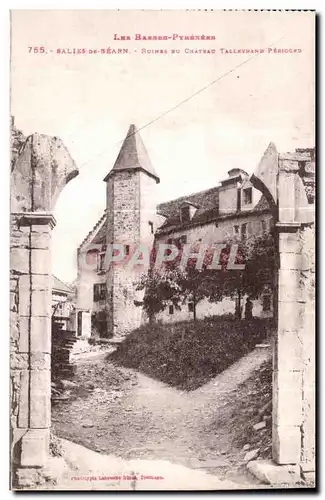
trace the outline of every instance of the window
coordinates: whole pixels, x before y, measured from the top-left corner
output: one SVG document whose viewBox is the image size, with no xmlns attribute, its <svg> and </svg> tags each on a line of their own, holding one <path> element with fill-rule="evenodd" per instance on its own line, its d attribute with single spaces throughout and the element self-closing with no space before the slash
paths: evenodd
<svg viewBox="0 0 325 500">
<path fill-rule="evenodd" d="M 237 211 L 240 211 L 241 209 L 241 189 L 239 188 L 237 188 Z"/>
<path fill-rule="evenodd" d="M 247 237 L 247 223 L 243 223 L 245 224 L 242 224 L 241 229 L 241 235 L 242 239 L 246 239 Z"/>
<path fill-rule="evenodd" d="M 181 222 L 186 222 L 190 220 L 190 206 L 188 205 L 184 205 L 181 209 L 180 216 L 181 214 Z"/>
<path fill-rule="evenodd" d="M 234 233 L 235 235 L 239 235 L 239 225 L 235 225 L 234 228 Z"/>
<path fill-rule="evenodd" d="M 101 300 L 105 300 L 106 298 L 106 283 L 102 283 L 98 284 L 95 284 L 93 288 L 93 298 L 94 302 L 97 302 Z"/>
<path fill-rule="evenodd" d="M 262 303 L 263 312 L 266 312 L 271 310 L 271 296 L 269 295 L 264 295 L 263 298 L 263 305 Z"/>
<path fill-rule="evenodd" d="M 261 219 L 262 233 L 268 232 L 267 231 L 267 221 L 263 219 L 262 221 Z"/>
<path fill-rule="evenodd" d="M 174 242 L 178 249 L 179 248 L 180 248 L 187 243 L 187 237 L 186 235 L 182 235 L 182 236 L 174 240 L 176 241 Z"/>
<path fill-rule="evenodd" d="M 125 254 L 127 257 L 130 253 L 130 245 L 125 245 Z"/>
<path fill-rule="evenodd" d="M 152 221 L 147 222 L 149 223 L 151 235 L 152 234 L 154 233 L 154 226 Z"/>
<path fill-rule="evenodd" d="M 97 267 L 97 270 L 100 271 L 105 269 L 105 253 L 100 253 L 99 255 L 99 259 Z"/>
<path fill-rule="evenodd" d="M 188 305 L 188 310 L 189 312 L 193 312 L 194 310 L 194 306 L 193 302 L 189 302 Z"/>
<path fill-rule="evenodd" d="M 244 204 L 251 204 L 252 202 L 252 189 L 251 187 L 243 190 L 244 200 Z"/>
<path fill-rule="evenodd" d="M 171 305 L 169 307 L 169 313 L 170 315 L 174 314 L 174 307 L 175 306 Z"/>
</svg>

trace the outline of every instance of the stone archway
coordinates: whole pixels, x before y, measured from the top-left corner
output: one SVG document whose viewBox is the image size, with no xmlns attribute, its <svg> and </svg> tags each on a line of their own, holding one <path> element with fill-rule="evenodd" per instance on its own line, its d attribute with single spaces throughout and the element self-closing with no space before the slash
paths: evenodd
<svg viewBox="0 0 325 500">
<path fill-rule="evenodd" d="M 40 472 L 46 463 L 49 453 L 49 445 L 51 418 L 51 232 L 56 223 L 52 211 L 59 195 L 66 184 L 78 174 L 78 170 L 68 151 L 60 139 L 34 133 L 23 142 L 13 156 L 11 179 L 11 245 L 10 268 L 10 341 L 11 413 L 10 417 L 11 429 L 12 484 L 16 487 L 29 487 L 38 483 Z"/>
<path fill-rule="evenodd" d="M 272 453 L 274 462 L 290 472 L 313 481 L 315 470 L 315 300 L 314 292 L 315 254 L 315 207 L 314 203 L 315 175 L 315 150 L 297 150 L 291 153 L 278 154 L 274 145 L 270 144 L 251 180 L 254 186 L 265 195 L 274 211 L 274 216 L 277 233 L 278 262 L 276 295 L 277 331 L 274 339 L 273 360 L 273 410 Z"/>
</svg>

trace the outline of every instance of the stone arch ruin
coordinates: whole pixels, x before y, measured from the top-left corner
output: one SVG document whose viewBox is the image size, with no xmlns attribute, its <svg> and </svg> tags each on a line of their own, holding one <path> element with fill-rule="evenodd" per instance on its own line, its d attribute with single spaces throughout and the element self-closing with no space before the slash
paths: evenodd
<svg viewBox="0 0 325 500">
<path fill-rule="evenodd" d="M 294 465 L 303 478 L 313 481 L 315 470 L 315 149 L 299 149 L 292 153 L 278 154 L 274 145 L 270 144 L 251 180 L 254 186 L 262 191 L 273 208 L 277 238 L 278 254 L 277 285 L 275 292 L 277 307 L 277 326 L 273 349 L 273 409 L 272 452 L 274 462 L 290 471 Z"/>
<path fill-rule="evenodd" d="M 26 139 L 14 133 L 11 180 L 10 309 L 10 337 L 11 413 L 10 417 L 11 433 L 12 484 L 16 487 L 30 486 L 38 483 L 39 474 L 48 459 L 51 419 L 51 232 L 56 223 L 52 213 L 57 199 L 65 185 L 78 174 L 78 170 L 66 147 L 60 139 L 34 133 Z"/>
</svg>

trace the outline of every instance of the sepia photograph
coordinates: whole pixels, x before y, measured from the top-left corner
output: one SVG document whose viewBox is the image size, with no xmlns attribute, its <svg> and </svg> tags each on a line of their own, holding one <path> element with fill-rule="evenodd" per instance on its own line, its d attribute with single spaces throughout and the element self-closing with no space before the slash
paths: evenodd
<svg viewBox="0 0 325 500">
<path fill-rule="evenodd" d="M 230 491 L 316 490 L 315 395 L 316 364 L 315 327 L 315 209 L 316 204 L 315 67 L 315 10 L 24 10 L 12 9 L 10 13 L 10 308 L 10 489 L 17 491 Z"/>
</svg>

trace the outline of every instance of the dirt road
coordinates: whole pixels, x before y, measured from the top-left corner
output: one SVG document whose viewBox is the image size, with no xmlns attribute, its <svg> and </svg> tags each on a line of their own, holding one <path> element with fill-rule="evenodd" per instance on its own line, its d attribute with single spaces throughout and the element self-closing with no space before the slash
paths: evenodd
<svg viewBox="0 0 325 500">
<path fill-rule="evenodd" d="M 269 350 L 257 349 L 196 391 L 183 392 L 152 379 L 140 373 L 115 366 L 102 358 L 79 364 L 76 376 L 73 382 L 78 385 L 71 388 L 71 399 L 54 406 L 52 412 L 53 431 L 60 437 L 65 438 L 102 453 L 115 455 L 124 459 L 160 459 L 198 469 L 202 469 L 243 484 L 254 484 L 254 480 L 247 474 L 243 461 L 245 452 L 233 446 L 232 430 L 229 426 L 229 420 L 234 411 L 237 386 L 250 376 L 270 355 Z"/>
</svg>

